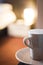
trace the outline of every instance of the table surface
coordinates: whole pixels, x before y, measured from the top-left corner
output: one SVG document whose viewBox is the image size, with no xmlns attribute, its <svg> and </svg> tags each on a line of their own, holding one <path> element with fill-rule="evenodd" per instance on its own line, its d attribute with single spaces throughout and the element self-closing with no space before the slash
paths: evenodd
<svg viewBox="0 0 43 65">
<path fill-rule="evenodd" d="M 19 62 L 15 57 L 15 53 L 20 49 L 26 47 L 23 43 L 23 38 L 19 37 L 15 37 L 8 36 L 0 38 L 0 53 L 1 51 L 0 58 L 0 64 L 3 65 L 18 65 L 19 63 Z"/>
</svg>

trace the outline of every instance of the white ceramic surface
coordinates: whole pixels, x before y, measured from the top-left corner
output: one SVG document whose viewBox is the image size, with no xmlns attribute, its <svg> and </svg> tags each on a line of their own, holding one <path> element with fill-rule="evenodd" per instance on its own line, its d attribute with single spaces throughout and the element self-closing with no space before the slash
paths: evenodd
<svg viewBox="0 0 43 65">
<path fill-rule="evenodd" d="M 16 59 L 21 62 L 28 64 L 39 65 L 43 65 L 43 61 L 40 61 L 32 60 L 31 56 L 30 58 L 29 48 L 27 47 L 28 48 L 23 48 L 17 51 L 15 55 Z"/>
<path fill-rule="evenodd" d="M 28 31 L 28 34 L 43 34 L 43 29 L 32 29 Z"/>
<path fill-rule="evenodd" d="M 22 37 L 27 36 L 29 28 L 27 28 L 29 27 L 21 24 L 15 24 L 17 23 L 13 24 L 12 24 L 8 26 L 8 35 L 15 37 Z"/>
</svg>

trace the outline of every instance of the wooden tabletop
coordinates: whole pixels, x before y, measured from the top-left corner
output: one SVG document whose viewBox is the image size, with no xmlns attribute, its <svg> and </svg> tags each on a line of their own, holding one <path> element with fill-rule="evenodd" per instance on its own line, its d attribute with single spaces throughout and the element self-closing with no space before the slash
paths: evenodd
<svg viewBox="0 0 43 65">
<path fill-rule="evenodd" d="M 18 59 L 15 58 L 15 53 L 20 49 L 26 47 L 23 43 L 23 38 L 17 37 L 12 37 L 8 36 L 6 37 L 2 37 L 4 38 L 0 39 L 0 50 L 1 48 L 0 52 L 1 50 L 0 59 L 0 65 L 16 65 L 20 62 L 16 60 Z"/>
</svg>

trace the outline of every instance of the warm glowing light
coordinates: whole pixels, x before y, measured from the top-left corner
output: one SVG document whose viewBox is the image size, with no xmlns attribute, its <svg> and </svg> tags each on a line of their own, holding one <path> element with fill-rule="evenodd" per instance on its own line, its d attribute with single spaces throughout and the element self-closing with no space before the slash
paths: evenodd
<svg viewBox="0 0 43 65">
<path fill-rule="evenodd" d="M 11 12 L 3 13 L 3 15 L 1 15 L 0 20 L 0 28 L 3 28 L 10 23 L 15 21 L 16 19 L 16 17 L 14 13 L 10 11 Z"/>
<path fill-rule="evenodd" d="M 0 4 L 0 11 L 4 11 L 2 12 L 6 11 L 14 9 L 13 8 L 11 4 L 5 3 L 7 4 L 4 3 L 2 4 Z"/>
<path fill-rule="evenodd" d="M 24 19 L 25 23 L 23 24 L 28 25 L 32 25 L 33 23 L 33 21 L 35 16 L 35 12 L 33 8 L 26 8 L 25 10 L 24 8 L 24 12 L 23 16 L 24 14 Z"/>
<path fill-rule="evenodd" d="M 4 28 L 15 21 L 16 20 L 16 16 L 15 13 L 11 9 L 10 5 L 6 4 L 6 6 L 5 5 L 3 6 L 3 4 L 0 6 L 0 29 L 2 29 Z M 8 6 L 7 5 L 8 5 Z M 2 6 L 3 6 L 3 7 Z M 6 7 L 7 6 L 7 7 Z M 8 7 L 9 6 L 9 7 Z"/>
<path fill-rule="evenodd" d="M 24 20 L 22 19 L 17 19 L 16 24 L 22 24 L 23 25 L 24 24 Z"/>
</svg>

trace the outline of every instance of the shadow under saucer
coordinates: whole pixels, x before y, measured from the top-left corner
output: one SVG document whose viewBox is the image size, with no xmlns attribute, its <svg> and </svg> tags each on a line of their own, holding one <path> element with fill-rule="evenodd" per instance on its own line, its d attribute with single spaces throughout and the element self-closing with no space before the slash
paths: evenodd
<svg viewBox="0 0 43 65">
<path fill-rule="evenodd" d="M 29 65 L 31 64 L 27 64 L 20 62 L 19 61 L 18 65 Z"/>
</svg>

